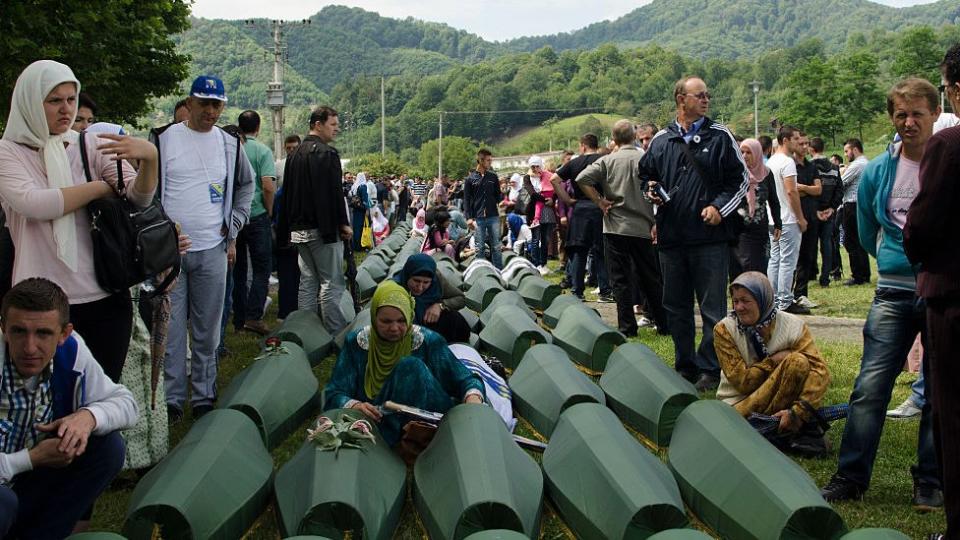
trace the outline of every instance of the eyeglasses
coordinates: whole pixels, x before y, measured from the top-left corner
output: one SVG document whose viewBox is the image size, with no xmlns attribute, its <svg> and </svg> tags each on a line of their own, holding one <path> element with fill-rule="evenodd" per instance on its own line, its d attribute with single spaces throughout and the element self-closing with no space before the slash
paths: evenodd
<svg viewBox="0 0 960 540">
<path fill-rule="evenodd" d="M 686 93 L 685 95 L 697 98 L 699 100 L 710 100 L 712 95 L 708 92 L 701 92 L 694 94 L 690 93 Z"/>
</svg>

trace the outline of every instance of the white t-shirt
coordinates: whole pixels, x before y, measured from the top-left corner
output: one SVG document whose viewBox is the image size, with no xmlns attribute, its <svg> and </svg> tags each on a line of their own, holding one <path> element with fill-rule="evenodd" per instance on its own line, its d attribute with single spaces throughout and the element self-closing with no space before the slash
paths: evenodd
<svg viewBox="0 0 960 540">
<path fill-rule="evenodd" d="M 164 133 L 162 155 L 164 161 L 163 200 L 164 209 L 172 220 L 180 224 L 181 231 L 191 237 L 192 245 L 189 251 L 201 251 L 214 248 L 224 240 L 220 233 L 224 220 L 223 210 L 226 193 L 227 170 L 223 135 L 217 127 L 204 134 L 190 129 L 183 123 L 172 126 Z"/>
<path fill-rule="evenodd" d="M 781 220 L 783 224 L 796 224 L 798 220 L 792 209 L 784 187 L 784 178 L 791 177 L 796 181 L 797 172 L 795 159 L 778 152 L 773 155 L 767 162 L 767 166 L 773 173 L 778 198 L 780 202 L 781 214 Z"/>
<path fill-rule="evenodd" d="M 954 113 L 942 113 L 935 122 L 933 129 L 933 133 L 937 133 L 940 130 L 960 125 L 960 119 Z"/>
<path fill-rule="evenodd" d="M 886 211 L 889 219 L 900 229 L 904 228 L 909 208 L 919 190 L 919 162 L 910 160 L 901 155 L 897 167 L 895 182 L 888 198 Z"/>
</svg>

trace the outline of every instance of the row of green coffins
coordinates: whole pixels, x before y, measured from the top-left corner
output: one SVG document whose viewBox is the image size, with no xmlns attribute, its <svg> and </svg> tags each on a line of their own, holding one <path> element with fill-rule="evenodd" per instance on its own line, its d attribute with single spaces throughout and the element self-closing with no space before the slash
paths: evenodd
<svg viewBox="0 0 960 540">
<path fill-rule="evenodd" d="M 702 402 L 680 411 L 696 397 L 679 377 L 641 345 L 622 346 L 612 355 L 600 389 L 570 363 L 563 349 L 543 344 L 526 352 L 511 380 L 519 412 L 552 439 L 542 460 L 548 490 L 564 519 L 581 538 L 641 538 L 686 524 L 680 497 L 715 531 L 728 538 L 841 538 L 843 523 L 822 500 L 802 470 L 767 444 L 728 407 L 717 402 Z M 262 511 L 271 488 L 272 464 L 264 446 L 282 439 L 284 431 L 300 423 L 305 404 L 316 397 L 316 385 L 304 352 L 291 342 L 261 359 L 225 393 L 223 405 L 244 411 L 252 421 L 233 411 L 218 410 L 200 421 L 169 457 L 143 480 L 133 495 L 125 531 L 130 538 L 146 538 L 161 524 L 163 537 L 237 538 Z M 485 407 L 462 406 L 448 413 L 435 440 L 415 465 L 415 503 L 432 538 L 509 538 L 484 529 L 509 529 L 534 538 L 538 531 L 544 480 L 535 463 L 513 443 L 498 416 Z M 404 494 L 405 472 L 401 461 L 381 443 L 373 450 L 336 454 L 319 451 L 310 442 L 278 472 L 274 486 L 284 534 L 321 534 L 339 539 L 343 530 L 359 531 L 363 537 L 387 538 L 395 528 Z M 669 444 L 671 428 L 677 434 L 671 447 L 669 470 L 627 433 L 603 403 L 604 399 L 629 423 L 658 444 Z M 285 392 L 270 392 L 296 376 L 314 384 L 299 384 L 296 394 L 308 397 L 273 407 L 269 401 Z M 509 314 L 512 320 L 531 320 L 515 302 L 505 301 L 485 331 Z M 677 530 L 658 533 L 654 538 L 684 538 L 696 532 Z M 291 368 L 265 369 L 289 356 Z M 300 420 L 282 419 L 284 410 Z"/>
</svg>

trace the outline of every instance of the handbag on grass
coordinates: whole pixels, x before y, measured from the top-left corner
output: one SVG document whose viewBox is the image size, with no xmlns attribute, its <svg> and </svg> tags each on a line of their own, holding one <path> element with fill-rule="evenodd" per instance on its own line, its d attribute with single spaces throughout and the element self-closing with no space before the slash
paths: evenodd
<svg viewBox="0 0 960 540">
<path fill-rule="evenodd" d="M 165 213 L 160 203 L 156 198 L 147 206 L 142 208 L 128 200 L 125 191 L 121 161 L 117 159 L 117 197 L 100 198 L 90 202 L 86 207 L 91 221 L 91 232 L 95 273 L 99 286 L 112 294 L 121 292 L 169 269 L 162 282 L 155 287 L 154 292 L 165 290 L 180 273 L 180 259 L 177 228 Z M 88 155 L 85 143 L 86 132 L 81 132 L 79 143 L 84 172 L 87 182 L 93 181 L 90 171 Z"/>
</svg>

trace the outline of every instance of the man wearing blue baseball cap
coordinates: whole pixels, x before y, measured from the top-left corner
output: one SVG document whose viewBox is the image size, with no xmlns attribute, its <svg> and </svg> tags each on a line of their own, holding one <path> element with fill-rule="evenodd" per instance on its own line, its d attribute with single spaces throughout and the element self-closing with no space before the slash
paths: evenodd
<svg viewBox="0 0 960 540">
<path fill-rule="evenodd" d="M 192 412 L 195 419 L 210 411 L 216 398 L 217 348 L 220 338 L 220 327 L 228 267 L 233 264 L 236 255 L 235 244 L 238 233 L 248 221 L 254 189 L 254 174 L 239 138 L 216 126 L 227 100 L 223 82 L 217 77 L 202 74 L 193 81 L 187 103 L 188 116 L 185 122 L 174 123 L 151 131 L 151 140 L 157 146 L 160 159 L 158 192 L 166 212 L 191 239 L 191 245 L 181 263 L 181 273 L 171 294 L 171 317 L 165 355 L 165 387 L 169 422 L 176 423 L 181 418 L 187 395 L 187 321 L 189 312 L 192 350 L 191 360 Z"/>
</svg>

